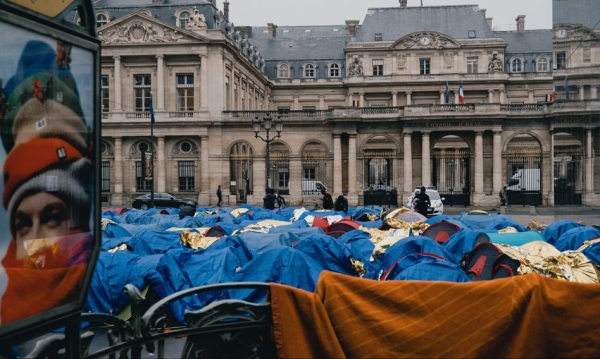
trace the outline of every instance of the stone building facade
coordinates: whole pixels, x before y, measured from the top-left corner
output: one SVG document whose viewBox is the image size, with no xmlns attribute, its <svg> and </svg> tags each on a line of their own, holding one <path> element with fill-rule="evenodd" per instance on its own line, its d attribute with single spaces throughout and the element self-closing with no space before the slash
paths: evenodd
<svg viewBox="0 0 600 359">
<path fill-rule="evenodd" d="M 554 0 L 553 30 L 525 30 L 525 16 L 516 16 L 514 31 L 494 31 L 486 11 L 475 6 L 410 7 L 402 0 L 397 7 L 369 9 L 362 23 L 354 19 L 332 26 L 237 26 L 229 21 L 229 3 L 225 1 L 220 10 L 215 1 L 191 0 L 147 0 L 124 6 L 113 0 L 95 1 L 102 51 L 102 101 L 103 200 L 109 205 L 130 205 L 132 198 L 148 192 L 152 183 L 144 177 L 142 155 L 153 156 L 154 190 L 197 199 L 200 205 L 216 204 L 216 186 L 223 185 L 225 204 L 262 204 L 266 185 L 276 188 L 292 204 L 311 204 L 321 198 L 313 183 L 323 182 L 333 195 L 344 194 L 351 205 L 388 204 L 392 196 L 403 204 L 417 186 L 435 186 L 450 205 L 497 206 L 499 189 L 510 183 L 509 203 L 543 205 L 600 205 L 600 123 L 598 94 L 600 54 L 600 33 L 573 2 L 600 9 L 594 0 Z M 265 138 L 264 118 L 284 124 L 278 139 L 273 124 L 268 145 L 253 131 L 253 122 L 261 121 L 259 135 Z M 519 172 L 531 174 L 518 185 L 513 183 Z M 151 108 L 156 122 L 151 127 Z"/>
</svg>

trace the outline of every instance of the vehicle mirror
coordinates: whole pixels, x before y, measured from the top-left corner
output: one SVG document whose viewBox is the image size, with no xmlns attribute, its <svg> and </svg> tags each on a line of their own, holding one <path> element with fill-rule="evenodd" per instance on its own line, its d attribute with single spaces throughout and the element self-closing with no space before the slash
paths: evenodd
<svg viewBox="0 0 600 359">
<path fill-rule="evenodd" d="M 445 201 L 445 197 L 441 197 L 441 200 L 442 202 Z"/>
</svg>

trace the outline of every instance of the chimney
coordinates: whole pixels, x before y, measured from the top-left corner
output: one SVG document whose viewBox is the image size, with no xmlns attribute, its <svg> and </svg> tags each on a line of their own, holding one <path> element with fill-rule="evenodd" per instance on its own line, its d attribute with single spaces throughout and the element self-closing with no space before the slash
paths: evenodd
<svg viewBox="0 0 600 359">
<path fill-rule="evenodd" d="M 480 11 L 483 15 L 484 19 L 486 17 L 486 13 L 487 9 L 480 9 Z"/>
<path fill-rule="evenodd" d="M 223 3 L 223 10 L 225 18 L 229 19 L 229 2 L 226 0 Z"/>
<path fill-rule="evenodd" d="M 155 4 L 160 4 L 164 1 L 162 0 L 152 0 L 152 3 Z"/>
<path fill-rule="evenodd" d="M 519 15 L 516 17 L 517 31 L 524 31 L 525 29 L 525 15 Z"/>
<path fill-rule="evenodd" d="M 359 20 L 346 20 L 345 22 L 349 29 L 349 32 L 350 36 L 354 37 L 356 34 L 356 27 L 359 23 Z"/>
<path fill-rule="evenodd" d="M 210 0 L 210 1 L 213 5 L 214 6 L 216 7 L 217 5 L 216 0 Z"/>
<path fill-rule="evenodd" d="M 488 24 L 491 29 L 493 29 L 493 24 L 492 26 L 493 20 L 493 18 L 491 17 L 487 18 L 486 19 Z"/>
<path fill-rule="evenodd" d="M 409 0 L 399 0 L 400 6 L 400 7 L 405 8 L 407 7 L 407 1 Z"/>
<path fill-rule="evenodd" d="M 268 26 L 268 30 L 269 36 L 273 37 L 271 38 L 276 38 L 276 33 L 277 25 L 276 25 L 272 23 L 268 23 L 267 26 Z"/>
</svg>

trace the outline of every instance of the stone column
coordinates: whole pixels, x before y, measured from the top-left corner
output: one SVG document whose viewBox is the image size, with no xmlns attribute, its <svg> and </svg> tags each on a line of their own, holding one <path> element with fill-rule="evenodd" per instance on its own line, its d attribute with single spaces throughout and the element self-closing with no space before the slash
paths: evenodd
<svg viewBox="0 0 600 359">
<path fill-rule="evenodd" d="M 440 91 L 439 103 L 442 105 L 443 104 L 445 104 L 445 91 Z"/>
<path fill-rule="evenodd" d="M 341 136 L 338 134 L 334 134 L 333 137 L 334 162 L 333 175 L 333 189 L 331 193 L 333 197 L 333 195 L 337 195 L 342 194 L 342 161 L 341 140 Z"/>
<path fill-rule="evenodd" d="M 348 106 L 351 106 L 349 107 L 353 106 L 353 95 L 354 94 L 350 93 L 348 95 Z"/>
<path fill-rule="evenodd" d="M 364 101 L 364 93 L 362 92 L 360 93 L 359 94 L 359 106 L 357 107 L 366 107 Z"/>
<path fill-rule="evenodd" d="M 164 136 L 159 136 L 158 139 L 157 162 L 158 166 L 157 185 L 157 192 L 166 192 L 166 174 L 165 151 L 165 140 Z"/>
<path fill-rule="evenodd" d="M 431 182 L 431 170 L 430 147 L 430 133 L 425 130 L 422 134 L 422 185 L 426 187 L 430 186 Z"/>
<path fill-rule="evenodd" d="M 324 95 L 319 95 L 319 110 L 326 110 L 324 98 Z"/>
<path fill-rule="evenodd" d="M 494 103 L 494 90 L 490 89 L 489 91 L 488 89 L 488 103 Z"/>
<path fill-rule="evenodd" d="M 493 194 L 498 194 L 503 187 L 502 178 L 502 164 L 501 162 L 502 154 L 501 131 L 494 131 L 493 134 Z"/>
<path fill-rule="evenodd" d="M 500 104 L 504 104 L 505 102 L 505 90 L 501 89 L 503 90 L 500 90 Z"/>
<path fill-rule="evenodd" d="M 199 203 L 206 205 L 210 205 L 210 180 L 209 157 L 209 148 L 208 144 L 209 136 L 200 136 L 201 149 L 200 158 L 201 177 L 200 180 L 200 194 Z"/>
<path fill-rule="evenodd" d="M 356 134 L 349 134 L 348 155 L 348 195 L 352 196 L 357 195 L 357 166 L 356 159 L 357 161 L 356 150 Z"/>
<path fill-rule="evenodd" d="M 165 108 L 164 103 L 164 91 L 165 87 L 164 82 L 164 55 L 160 54 L 161 55 L 156 55 L 157 61 L 157 109 L 162 110 Z M 160 190 L 159 190 L 159 192 L 165 192 Z"/>
<path fill-rule="evenodd" d="M 115 137 L 115 151 L 114 155 L 115 163 L 114 161 L 115 179 L 114 190 L 118 195 L 123 193 L 123 167 L 122 144 L 122 137 Z"/>
<path fill-rule="evenodd" d="M 475 194 L 479 194 L 483 193 L 483 182 L 484 178 L 483 173 L 483 147 L 482 132 L 483 131 L 479 130 L 475 132 L 475 174 L 474 178 L 475 190 Z"/>
<path fill-rule="evenodd" d="M 585 89 L 584 85 L 580 85 L 579 87 L 578 85 L 579 100 L 583 101 L 585 98 L 585 93 L 584 89 Z"/>
<path fill-rule="evenodd" d="M 458 91 L 454 91 L 454 102 L 455 106 L 457 104 L 459 104 L 459 100 Z"/>
<path fill-rule="evenodd" d="M 555 144 L 555 136 L 554 138 L 555 131 L 552 129 L 550 132 L 551 136 L 550 137 L 551 142 L 550 143 L 550 172 L 551 184 L 550 188 L 548 201 L 548 205 L 554 206 L 555 204 L 554 198 L 555 190 L 555 184 L 553 179 L 555 178 L 555 168 L 554 170 L 555 156 L 554 148 Z"/>
<path fill-rule="evenodd" d="M 412 105 L 412 93 L 411 91 L 407 91 L 406 93 L 407 101 L 407 105 Z"/>
<path fill-rule="evenodd" d="M 114 56 L 114 100 L 115 104 L 114 107 L 115 111 L 121 111 L 122 109 L 121 80 L 121 56 Z"/>
<path fill-rule="evenodd" d="M 593 99 L 597 99 L 598 97 L 598 87 L 594 85 L 592 85 L 590 89 L 590 98 Z"/>
<path fill-rule="evenodd" d="M 592 153 L 593 146 L 592 129 L 587 129 L 586 153 L 586 180 L 585 184 L 586 188 L 586 192 L 591 194 L 594 190 L 593 186 L 594 172 Z"/>
<path fill-rule="evenodd" d="M 199 81 L 199 93 L 200 91 L 199 98 L 200 102 L 198 107 L 203 108 L 208 107 L 209 103 L 208 98 L 208 86 L 210 82 L 209 78 L 208 67 L 208 56 L 199 55 L 200 59 L 200 75 L 201 77 Z M 241 82 L 238 90 L 238 94 L 241 94 Z"/>
<path fill-rule="evenodd" d="M 412 179 L 413 176 L 412 171 L 412 147 L 411 138 L 412 132 L 410 131 L 403 132 L 404 147 L 403 151 L 404 151 L 404 194 L 409 195 L 414 192 L 413 188 Z"/>
<path fill-rule="evenodd" d="M 294 95 L 293 98 L 293 106 L 292 110 L 301 110 L 299 103 L 299 97 L 298 95 Z"/>
<path fill-rule="evenodd" d="M 394 91 L 393 93 L 392 91 L 392 106 L 395 107 L 397 106 L 397 96 L 398 92 Z"/>
</svg>

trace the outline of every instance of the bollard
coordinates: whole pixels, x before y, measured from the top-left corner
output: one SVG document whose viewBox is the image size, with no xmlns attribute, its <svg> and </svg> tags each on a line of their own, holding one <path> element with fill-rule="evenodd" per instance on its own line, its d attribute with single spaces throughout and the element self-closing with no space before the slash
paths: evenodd
<svg viewBox="0 0 600 359">
<path fill-rule="evenodd" d="M 506 212 L 506 206 L 500 206 L 500 212 L 501 214 L 505 214 Z"/>
<path fill-rule="evenodd" d="M 529 214 L 532 215 L 536 215 L 536 207 L 532 205 L 533 206 L 530 206 Z"/>
</svg>

